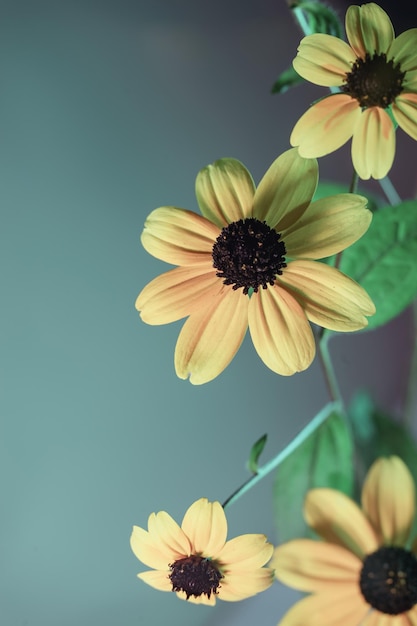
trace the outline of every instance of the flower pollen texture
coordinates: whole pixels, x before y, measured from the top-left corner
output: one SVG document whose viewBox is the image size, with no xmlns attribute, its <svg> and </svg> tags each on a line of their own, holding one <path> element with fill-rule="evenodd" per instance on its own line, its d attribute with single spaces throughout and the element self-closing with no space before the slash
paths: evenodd
<svg viewBox="0 0 417 626">
<path fill-rule="evenodd" d="M 184 591 L 186 595 L 186 600 L 193 596 L 198 597 L 205 594 L 209 599 L 212 593 L 217 594 L 221 579 L 224 577 L 215 566 L 211 560 L 195 555 L 178 560 L 169 566 L 172 572 L 169 575 L 174 591 Z"/>
</svg>

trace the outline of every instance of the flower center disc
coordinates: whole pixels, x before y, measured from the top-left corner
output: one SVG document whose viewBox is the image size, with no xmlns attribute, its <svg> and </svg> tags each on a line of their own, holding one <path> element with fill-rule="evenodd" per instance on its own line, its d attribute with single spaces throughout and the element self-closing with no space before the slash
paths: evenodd
<svg viewBox="0 0 417 626">
<path fill-rule="evenodd" d="M 212 594 L 218 594 L 217 590 L 220 585 L 220 581 L 223 577 L 211 560 L 195 555 L 191 555 L 175 562 L 169 566 L 171 570 L 169 577 L 172 583 L 173 591 L 184 591 L 187 599 L 191 596 L 198 597 L 205 593 L 209 599 Z"/>
<path fill-rule="evenodd" d="M 280 240 L 280 234 L 263 222 L 255 218 L 247 218 L 232 223 L 222 229 L 213 246 L 212 253 L 213 265 L 218 271 L 216 275 L 224 279 L 224 284 L 233 286 L 234 290 L 242 287 L 245 295 L 251 288 L 256 293 L 260 287 L 265 289 L 268 285 L 273 285 L 277 275 L 282 274 L 282 268 L 286 267 L 285 258 L 286 251 L 284 242 Z"/>
<path fill-rule="evenodd" d="M 365 108 L 376 106 L 383 108 L 387 108 L 401 92 L 403 88 L 403 80 L 406 72 L 402 72 L 399 64 L 394 64 L 394 60 L 387 61 L 385 52 L 371 56 L 368 52 L 364 59 L 358 58 L 353 65 L 351 71 L 346 75 L 345 84 L 341 87 L 342 91 L 357 99 L 361 107 Z"/>
<path fill-rule="evenodd" d="M 391 615 L 397 615 L 410 610 L 417 602 L 417 559 L 410 551 L 398 547 L 383 547 L 365 558 L 360 577 L 360 589 L 365 600 L 376 610 Z"/>
</svg>

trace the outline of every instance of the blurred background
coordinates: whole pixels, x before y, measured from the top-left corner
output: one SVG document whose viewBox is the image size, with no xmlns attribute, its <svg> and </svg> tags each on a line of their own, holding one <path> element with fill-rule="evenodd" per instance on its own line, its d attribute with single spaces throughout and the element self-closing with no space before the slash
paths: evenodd
<svg viewBox="0 0 417 626">
<path fill-rule="evenodd" d="M 135 577 L 146 568 L 135 559 L 128 544 L 132 525 L 146 526 L 149 513 L 165 509 L 179 521 L 190 504 L 200 496 L 222 501 L 247 478 L 246 460 L 253 441 L 268 432 L 264 461 L 283 448 L 329 399 L 317 358 L 309 370 L 290 378 L 280 378 L 263 366 L 248 337 L 233 362 L 217 380 L 199 388 L 176 378 L 173 366 L 174 343 L 183 322 L 155 328 L 142 323 L 133 305 L 145 283 L 169 268 L 143 251 L 139 239 L 147 213 L 164 203 L 198 211 L 193 188 L 198 170 L 218 158 L 229 156 L 243 160 L 257 183 L 272 161 L 289 146 L 290 130 L 309 104 L 324 91 L 306 84 L 281 95 L 271 95 L 272 84 L 293 59 L 301 34 L 284 1 L 192 0 L 19 0 L 0 2 L 0 264 L 1 268 L 0 383 L 0 619 L 2 626 L 125 626 L 170 624 L 188 626 L 276 624 L 297 595 L 277 584 L 260 596 L 238 604 L 220 603 L 215 608 L 197 607 L 150 588 Z M 347 401 L 357 388 L 368 388 L 383 408 L 400 411 L 409 355 L 411 316 L 409 311 L 381 330 L 333 338 L 332 355 Z M 272 519 L 272 475 L 228 510 L 229 536 L 262 531 L 274 542 L 280 540 Z M 415 145 L 399 131 L 397 159 L 390 177 L 404 199 L 416 193 Z M 321 178 L 350 184 L 350 145 L 320 161 Z M 399 32 L 417 24 L 415 4 L 383 2 Z M 331 2 L 343 18 L 347 3 Z"/>
</svg>

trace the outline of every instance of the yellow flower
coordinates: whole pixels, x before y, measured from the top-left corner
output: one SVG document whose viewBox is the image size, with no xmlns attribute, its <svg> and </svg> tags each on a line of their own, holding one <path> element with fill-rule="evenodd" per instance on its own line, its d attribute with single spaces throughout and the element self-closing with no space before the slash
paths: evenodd
<svg viewBox="0 0 417 626">
<path fill-rule="evenodd" d="M 354 168 L 362 179 L 383 178 L 391 168 L 395 154 L 395 129 L 391 116 L 406 133 L 417 141 L 417 28 L 410 29 L 395 38 L 392 23 L 384 10 L 373 2 L 359 6 L 349 6 L 346 15 L 346 33 L 349 44 L 334 36 L 323 34 L 313 34 L 302 39 L 293 63 L 295 70 L 303 77 L 314 84 L 341 89 L 312 105 L 296 124 L 290 138 L 291 145 L 299 147 L 300 154 L 305 157 L 320 157 L 335 151 L 353 137 L 351 149 Z"/>
<path fill-rule="evenodd" d="M 163 511 L 151 514 L 148 520 L 148 531 L 134 525 L 131 537 L 131 547 L 136 557 L 146 565 L 154 569 L 138 574 L 139 578 L 156 589 L 163 591 L 176 591 L 178 597 L 198 604 L 215 605 L 217 598 L 227 601 L 239 601 L 254 595 L 270 587 L 273 580 L 273 570 L 262 566 L 271 558 L 273 547 L 262 534 L 248 534 L 239 536 L 226 542 L 227 530 L 227 520 L 220 502 L 210 502 L 205 498 L 201 498 L 192 504 L 186 512 L 180 527 L 169 514 Z"/>
<path fill-rule="evenodd" d="M 212 380 L 224 370 L 239 349 L 248 327 L 256 350 L 263 361 L 271 370 L 282 375 L 291 375 L 308 367 L 315 356 L 315 341 L 309 321 L 335 331 L 355 331 L 367 325 L 366 315 L 375 313 L 374 305 L 362 287 L 336 269 L 316 260 L 335 254 L 356 241 L 367 229 L 372 215 L 366 208 L 366 198 L 352 194 L 341 194 L 311 202 L 318 180 L 317 160 L 301 158 L 296 149 L 291 149 L 276 159 L 264 176 L 256 190 L 251 176 L 242 163 L 233 159 L 222 159 L 200 171 L 196 181 L 196 196 L 203 216 L 178 208 L 164 207 L 154 210 L 147 218 L 141 240 L 146 250 L 159 259 L 180 266 L 154 279 L 142 291 L 135 302 L 143 321 L 150 324 L 164 324 L 188 317 L 180 332 L 175 351 L 176 375 L 198 385 Z"/>
<path fill-rule="evenodd" d="M 411 474 L 399 457 L 379 458 L 370 468 L 362 489 L 362 509 L 344 494 L 332 489 L 322 488 L 310 490 L 305 505 L 305 517 L 308 524 L 325 542 L 303 539 L 290 541 L 275 549 L 271 564 L 276 570 L 276 577 L 285 584 L 311 594 L 294 605 L 282 619 L 279 626 L 415 626 L 417 622 L 417 540 L 409 546 L 410 532 L 415 512 L 415 488 Z"/>
</svg>

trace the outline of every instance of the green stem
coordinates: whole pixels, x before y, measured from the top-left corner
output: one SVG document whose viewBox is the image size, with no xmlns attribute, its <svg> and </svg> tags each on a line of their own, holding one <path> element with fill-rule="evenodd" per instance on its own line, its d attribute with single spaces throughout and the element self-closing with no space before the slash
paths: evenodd
<svg viewBox="0 0 417 626">
<path fill-rule="evenodd" d="M 397 205 L 401 203 L 401 199 L 399 195 L 388 176 L 378 181 L 391 206 Z"/>
<path fill-rule="evenodd" d="M 357 191 L 359 178 L 358 174 L 354 168 L 353 171 L 350 185 L 349 189 L 349 193 L 356 193 Z M 339 269 L 341 261 L 343 251 L 339 251 L 341 252 L 337 253 L 335 262 L 334 267 L 337 269 Z"/>
<path fill-rule="evenodd" d="M 233 503 L 246 493 L 260 481 L 273 471 L 292 453 L 320 426 L 321 426 L 331 413 L 333 411 L 339 410 L 339 403 L 330 403 L 324 407 L 290 443 L 270 461 L 263 466 L 258 468 L 258 472 L 246 481 L 226 499 L 222 506 L 225 508 Z"/>
<path fill-rule="evenodd" d="M 328 344 L 330 335 L 326 334 L 322 328 L 317 341 L 318 347 L 318 353 L 327 387 L 331 400 L 336 403 L 342 408 L 344 405 L 343 400 L 330 356 L 329 348 Z"/>
</svg>

